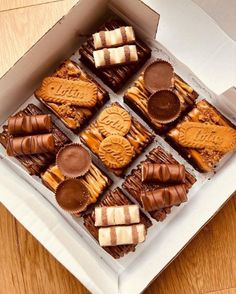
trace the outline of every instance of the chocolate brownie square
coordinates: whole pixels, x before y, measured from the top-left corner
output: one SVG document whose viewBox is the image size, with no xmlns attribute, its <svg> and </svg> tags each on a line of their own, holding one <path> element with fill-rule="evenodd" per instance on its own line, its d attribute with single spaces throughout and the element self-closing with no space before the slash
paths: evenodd
<svg viewBox="0 0 236 294">
<path fill-rule="evenodd" d="M 111 104 L 104 109 L 110 109 L 115 106 L 124 111 L 130 118 L 131 124 L 130 122 L 129 130 L 126 135 L 123 136 L 130 146 L 132 148 L 133 152 L 129 161 L 124 167 L 120 168 L 110 168 L 103 162 L 107 168 L 117 176 L 123 176 L 126 170 L 132 163 L 137 156 L 142 153 L 147 146 L 153 141 L 154 135 L 141 124 L 137 119 L 130 115 L 128 111 L 123 108 L 120 104 L 116 103 Z M 98 125 L 99 118 L 94 122 L 90 126 L 80 133 L 80 137 L 82 142 L 97 156 L 101 159 L 99 155 L 99 151 L 101 144 L 108 136 L 101 132 L 101 130 Z M 113 125 L 112 119 L 110 115 L 109 120 L 109 124 Z M 121 162 L 124 158 L 120 158 Z M 121 125 L 117 126 L 121 128 Z M 122 157 L 121 155 L 118 156 Z"/>
<path fill-rule="evenodd" d="M 122 186 L 127 190 L 132 197 L 133 197 L 141 204 L 140 195 L 141 197 L 141 190 L 150 190 L 167 186 L 168 185 L 156 184 L 146 184 L 142 183 L 141 172 L 141 162 L 137 167 L 131 171 L 130 175 L 127 176 Z M 166 153 L 161 147 L 157 147 L 148 153 L 146 160 L 142 162 L 154 163 L 163 164 L 178 164 L 178 162 L 173 158 L 171 154 Z M 151 216 L 158 221 L 163 221 L 166 217 L 171 211 L 171 207 L 166 208 L 150 212 Z M 195 177 L 186 171 L 186 177 L 185 184 L 187 191 L 189 190 L 196 181 Z"/>
<path fill-rule="evenodd" d="M 124 195 L 120 188 L 116 188 L 116 189 L 107 193 L 101 202 L 98 206 L 118 206 L 134 204 Z M 120 258 L 129 253 L 135 251 L 136 245 L 130 244 L 132 245 L 123 245 L 108 247 L 103 247 L 103 249 L 116 259 Z M 87 229 L 92 235 L 97 241 L 98 239 L 98 227 L 95 226 L 95 215 L 94 210 L 89 214 L 84 216 L 84 224 Z M 147 230 L 152 224 L 149 219 L 146 215 L 141 212 L 140 213 L 140 223 L 144 224 Z"/>
<path fill-rule="evenodd" d="M 39 176 L 41 172 L 47 169 L 50 164 L 55 161 L 56 155 L 60 148 L 66 144 L 71 143 L 71 141 L 58 127 L 53 124 L 52 132 L 55 142 L 55 153 L 48 153 L 28 155 L 16 156 L 17 160 L 26 168 L 31 175 L 35 175 Z M 18 112 L 14 116 L 18 117 L 34 115 L 40 115 L 44 113 L 37 107 L 33 104 L 29 104 L 26 108 Z M 3 130 L 0 134 L 0 143 L 6 148 L 8 140 L 10 136 L 8 132 L 8 125 L 4 125 Z"/>
<path fill-rule="evenodd" d="M 136 39 L 135 44 L 137 48 L 138 62 L 130 64 L 124 65 L 119 65 L 106 68 L 97 69 L 94 62 L 93 51 L 95 50 L 93 42 L 93 38 L 91 35 L 87 40 L 81 47 L 79 50 L 80 56 L 80 60 L 89 67 L 92 71 L 94 73 L 107 85 L 115 92 L 119 90 L 124 86 L 128 79 L 130 79 L 134 73 L 136 73 L 142 66 L 151 56 L 151 49 L 143 42 L 137 38 Z M 113 20 L 105 23 L 98 31 L 113 30 L 125 25 L 124 21 L 117 20 Z"/>
<path fill-rule="evenodd" d="M 80 177 L 81 182 L 85 185 L 90 193 L 92 199 L 91 203 L 96 203 L 104 193 L 111 185 L 112 184 L 112 180 L 97 166 L 92 162 L 90 167 L 88 171 L 84 176 Z M 41 178 L 44 185 L 50 189 L 51 191 L 55 192 L 59 184 L 65 180 L 66 178 L 61 172 L 55 163 L 54 162 L 47 170 L 41 174 Z"/>
<path fill-rule="evenodd" d="M 134 85 L 127 90 L 124 95 L 124 102 L 142 118 L 148 125 L 154 129 L 157 134 L 163 134 L 175 124 L 176 124 L 176 121 L 167 124 L 163 124 L 151 118 L 148 112 L 147 102 L 150 94 L 145 87 L 144 82 L 143 72 L 134 83 Z M 199 94 L 195 92 L 191 86 L 190 86 L 184 81 L 176 74 L 174 74 L 174 88 L 173 90 L 180 100 L 181 104 L 181 112 L 180 117 L 182 116 L 194 106 L 195 101 Z"/>
<path fill-rule="evenodd" d="M 35 91 L 35 95 L 37 99 L 41 102 L 57 116 L 65 125 L 67 127 L 77 134 L 86 123 L 97 113 L 98 109 L 102 107 L 109 99 L 109 95 L 107 91 L 90 76 L 81 68 L 74 62 L 70 60 L 67 60 L 61 65 L 51 77 L 55 77 L 62 80 L 81 81 L 91 83 L 97 87 L 97 93 L 96 102 L 95 106 L 91 107 L 83 107 L 76 105 L 72 105 L 67 102 L 58 101 L 57 97 L 53 97 L 56 99 L 52 99 L 51 102 L 47 101 L 42 97 L 41 98 L 39 89 Z"/>
<path fill-rule="evenodd" d="M 225 153 L 218 151 L 206 148 L 199 149 L 195 148 L 190 148 L 184 147 L 180 144 L 178 139 L 179 135 L 179 131 L 181 126 L 181 123 L 186 122 L 197 122 L 220 126 L 227 126 L 236 129 L 236 127 L 213 106 L 205 100 L 203 100 L 198 102 L 194 108 L 180 121 L 178 125 L 170 130 L 167 134 L 166 140 L 176 149 L 194 168 L 201 172 L 211 172 L 224 155 Z"/>
</svg>

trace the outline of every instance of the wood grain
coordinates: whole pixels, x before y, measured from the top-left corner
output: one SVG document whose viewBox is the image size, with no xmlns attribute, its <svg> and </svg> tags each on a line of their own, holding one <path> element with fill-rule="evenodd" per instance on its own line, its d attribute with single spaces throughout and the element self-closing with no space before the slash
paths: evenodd
<svg viewBox="0 0 236 294">
<path fill-rule="evenodd" d="M 167 269 L 145 290 L 144 294 L 236 294 L 236 288 L 236 196 L 233 197 L 217 215 L 192 241 Z M 77 280 L 60 264 L 20 225 L 2 205 L 0 205 L 0 265 L 0 294 L 43 294 L 47 293 L 54 294 L 61 294 L 88 293 L 81 283 Z M 78 1 L 74 0 L 55 2 L 8 11 L 0 12 L 1 41 L 0 52 L 0 76 L 11 66 L 63 15 Z M 30 0 L 24 1 L 16 0 L 8 1 L 0 0 L 0 11 L 4 5 L 9 4 L 13 7 L 19 7 L 24 2 L 32 5 L 42 0 Z"/>
<path fill-rule="evenodd" d="M 13 0 L 15 1 L 9 0 L 1 0 L 0 3 L 0 11 L 4 11 L 9 10 L 16 9 L 24 7 L 36 5 L 53 2 L 64 1 L 62 0 Z"/>
</svg>

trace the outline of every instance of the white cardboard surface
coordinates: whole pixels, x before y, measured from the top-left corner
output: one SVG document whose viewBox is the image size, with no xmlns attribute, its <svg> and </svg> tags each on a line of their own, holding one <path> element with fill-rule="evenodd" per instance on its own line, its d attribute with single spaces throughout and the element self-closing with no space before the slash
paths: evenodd
<svg viewBox="0 0 236 294">
<path fill-rule="evenodd" d="M 45 198 L 41 195 L 44 190 L 38 182 L 33 183 L 34 188 L 29 185 L 30 176 L 18 170 L 18 166 L 14 166 L 14 161 L 10 162 L 0 156 L 0 177 L 2 181 L 0 185 L 0 200 L 31 233 L 65 266 L 93 293 L 133 293 L 139 293 L 166 265 L 219 208 L 235 190 L 235 184 L 232 177 L 236 168 L 236 155 L 234 154 L 221 168 L 211 181 L 203 186 L 200 191 L 194 188 L 189 195 L 190 201 L 174 211 L 163 224 L 154 224 L 149 232 L 147 241 L 139 247 L 136 252 L 116 262 L 99 248 L 91 237 L 87 237 L 79 223 L 76 227 L 70 217 L 55 208 L 49 193 Z M 157 38 L 175 55 L 188 65 L 189 51 L 183 52 L 183 44 L 189 47 L 188 38 L 191 34 L 177 29 L 178 21 L 174 26 L 167 14 L 167 8 L 174 7 L 173 16 L 176 15 L 176 22 L 180 12 L 187 12 L 191 15 L 199 15 L 205 19 L 205 26 L 212 20 L 201 15 L 198 7 L 194 5 L 177 7 L 172 1 L 164 0 L 158 0 L 158 6 L 156 1 L 144 1 L 161 13 L 161 19 L 158 31 Z M 155 50 L 155 54 L 166 58 L 173 63 L 176 69 L 202 96 L 212 100 L 216 99 L 214 93 L 202 84 L 191 72 L 186 69 L 170 54 L 159 44 Z M 198 51 L 192 52 L 192 59 L 199 57 L 199 63 L 208 59 L 205 52 L 199 45 Z M 225 36 L 219 28 L 209 25 L 210 32 L 223 40 Z M 199 31 L 197 35 L 199 42 L 201 36 L 205 40 L 206 36 Z M 13 190 L 11 184 L 13 180 L 17 185 L 17 192 Z M 227 179 L 227 184 L 222 192 L 216 195 Z M 168 148 L 167 144 L 158 137 L 158 142 Z M 199 183 L 204 183 L 204 177 L 198 176 Z M 207 53 L 211 54 L 215 47 L 213 45 Z M 175 3 L 184 4 L 185 0 L 179 0 Z M 198 62 L 193 62 L 195 74 L 195 67 L 198 66 Z M 179 158 L 176 152 L 170 148 L 171 152 Z M 96 5 L 101 4 L 102 0 L 96 0 Z M 80 2 L 85 6 L 85 1 Z M 199 55 L 199 49 L 203 56 Z M 12 171 L 13 167 L 16 174 Z M 208 74 L 204 75 L 209 78 Z M 185 28 L 189 26 L 185 24 Z"/>
<path fill-rule="evenodd" d="M 189 0 L 156 0 L 158 1 L 147 0 L 146 3 L 150 5 L 161 14 L 157 37 L 157 40 L 161 43 L 180 60 L 186 64 L 210 89 L 219 94 L 236 84 L 236 43 L 216 24 L 214 20 L 210 17 L 198 6 L 193 2 Z M 235 2 L 231 2 L 231 9 L 235 12 Z M 233 26 L 235 29 L 235 17 Z"/>
</svg>

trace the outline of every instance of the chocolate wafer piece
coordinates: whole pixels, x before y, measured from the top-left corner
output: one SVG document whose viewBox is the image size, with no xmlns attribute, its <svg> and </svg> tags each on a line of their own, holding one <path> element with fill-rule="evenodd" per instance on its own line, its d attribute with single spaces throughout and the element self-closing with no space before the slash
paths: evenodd
<svg viewBox="0 0 236 294">
<path fill-rule="evenodd" d="M 95 63 L 96 68 L 107 67 L 115 65 L 127 64 L 138 61 L 138 57 L 137 50 L 135 45 L 125 45 L 125 46 L 114 48 L 109 48 L 111 49 L 106 48 L 99 50 L 93 52 L 93 55 Z"/>
<path fill-rule="evenodd" d="M 142 182 L 149 183 L 147 182 L 156 183 L 185 183 L 185 169 L 183 165 L 179 164 L 159 164 L 145 162 L 145 163 L 141 164 L 142 180 Z"/>
<path fill-rule="evenodd" d="M 102 246 L 113 246 L 131 244 L 136 244 L 144 242 L 146 238 L 146 230 L 144 225 L 142 224 L 136 224 L 138 225 L 126 226 L 116 226 L 104 228 L 100 228 L 99 231 L 99 244 Z"/>
<path fill-rule="evenodd" d="M 81 61 L 87 65 L 92 71 L 94 73 L 107 85 L 114 91 L 116 92 L 124 86 L 127 81 L 131 78 L 133 74 L 135 74 L 151 55 L 151 49 L 143 42 L 139 40 L 141 39 L 136 38 L 135 44 L 137 48 L 138 60 L 137 62 L 126 65 L 120 65 L 109 67 L 100 68 L 96 68 L 93 56 L 93 51 L 95 50 L 94 45 L 93 38 L 91 35 L 87 40 L 79 49 L 80 57 Z M 104 30 L 108 31 L 127 25 L 123 21 L 117 20 L 113 20 L 105 23 L 102 27 L 97 30 L 99 31 Z"/>
<path fill-rule="evenodd" d="M 108 192 L 98 206 L 100 207 L 109 206 L 117 206 L 128 205 L 133 204 L 124 194 L 119 188 L 115 188 L 117 189 Z M 117 246 L 103 247 L 103 249 L 116 259 L 123 257 L 125 255 L 130 252 L 135 251 L 136 244 L 131 244 L 129 245 L 121 245 Z M 87 229 L 93 236 L 97 241 L 98 239 L 98 227 L 95 226 L 95 211 L 93 210 L 92 212 L 87 215 L 84 215 L 84 224 Z M 144 224 L 145 228 L 147 229 L 151 226 L 151 222 L 146 215 L 144 215 L 140 210 L 140 223 Z"/>
<path fill-rule="evenodd" d="M 142 190 L 147 191 L 154 189 L 157 189 L 169 186 L 169 184 L 163 183 L 143 183 L 142 180 L 141 163 L 136 168 L 131 171 L 130 175 L 127 176 L 122 186 L 126 189 L 129 194 L 135 198 L 141 205 L 142 203 L 140 198 Z M 179 164 L 172 156 L 171 154 L 167 153 L 160 147 L 156 147 L 148 153 L 147 158 L 144 162 L 146 163 L 169 164 Z M 151 216 L 158 221 L 163 221 L 171 211 L 170 207 L 160 209 L 150 212 Z M 196 178 L 187 171 L 185 171 L 185 185 L 187 192 L 192 186 L 196 182 Z"/>
<path fill-rule="evenodd" d="M 52 122 L 51 115 L 45 114 L 41 115 L 36 115 L 17 117 L 18 116 L 9 117 L 8 122 L 8 131 L 10 135 L 17 136 L 33 134 L 50 133 L 52 130 Z"/>
<path fill-rule="evenodd" d="M 171 186 L 153 190 L 145 191 L 145 190 L 141 192 L 141 201 L 145 210 L 148 211 L 153 211 L 164 208 L 174 206 L 176 206 L 182 203 L 187 201 L 187 195 L 185 185 L 174 185 L 176 186 Z"/>
<path fill-rule="evenodd" d="M 41 135 L 38 135 L 22 137 L 10 138 L 7 145 L 7 153 L 9 156 L 13 156 L 26 155 L 34 154 L 49 153 L 47 152 L 53 153 L 55 149 L 55 142 L 52 134 L 45 134 Z"/>
<path fill-rule="evenodd" d="M 107 48 L 112 47 L 117 47 L 122 45 L 134 43 L 135 41 L 135 36 L 133 28 L 130 26 L 122 26 L 122 27 L 109 31 L 101 31 L 94 34 L 93 33 L 93 37 L 94 45 L 95 49 Z"/>
<path fill-rule="evenodd" d="M 95 226 L 102 226 L 121 225 L 127 225 L 140 222 L 140 216 L 139 209 L 138 205 L 124 205 L 122 206 L 98 207 L 95 208 Z"/>
<path fill-rule="evenodd" d="M 17 160 L 24 166 L 31 175 L 40 175 L 41 172 L 45 171 L 50 164 L 55 161 L 56 154 L 61 147 L 65 144 L 72 142 L 57 126 L 53 124 L 52 130 L 52 134 L 54 138 L 55 142 L 55 149 L 54 153 L 47 153 L 27 155 L 17 156 Z M 34 115 L 40 115 L 44 113 L 37 107 L 33 104 L 29 104 L 28 106 L 14 115 L 14 116 L 19 117 Z M 3 130 L 0 134 L 0 143 L 6 148 L 10 135 L 8 131 L 8 125 L 4 125 Z"/>
</svg>

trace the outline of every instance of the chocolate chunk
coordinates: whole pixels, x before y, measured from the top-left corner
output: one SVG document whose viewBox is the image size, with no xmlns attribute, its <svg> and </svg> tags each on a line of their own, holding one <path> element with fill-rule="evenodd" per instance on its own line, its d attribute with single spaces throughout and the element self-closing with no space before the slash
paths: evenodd
<svg viewBox="0 0 236 294">
<path fill-rule="evenodd" d="M 84 147 L 79 144 L 70 144 L 64 147 L 58 152 L 56 161 L 59 168 L 63 175 L 69 177 L 73 178 L 77 177 L 82 176 L 89 170 L 91 163 L 91 157 L 89 153 Z"/>
<path fill-rule="evenodd" d="M 148 112 L 151 117 L 155 120 L 163 124 L 172 122 L 178 118 L 180 114 L 181 110 L 181 105 L 180 101 L 178 97 L 174 92 L 167 90 L 160 90 L 151 95 L 148 101 Z"/>
<path fill-rule="evenodd" d="M 59 185 L 56 191 L 56 199 L 61 208 L 62 208 L 66 211 L 72 214 L 76 214 L 86 210 L 86 209 L 90 202 L 90 194 L 88 190 L 84 184 L 79 180 L 75 179 L 68 179 L 59 184 Z"/>
<path fill-rule="evenodd" d="M 146 162 L 141 165 L 142 175 L 142 182 L 149 183 L 147 182 L 158 183 L 185 183 L 185 169 L 183 165 L 177 164 L 155 164 Z"/>
<path fill-rule="evenodd" d="M 141 194 L 141 201 L 145 210 L 148 211 L 155 211 L 155 210 L 173 206 L 175 205 L 176 206 L 182 203 L 187 201 L 187 198 L 186 189 L 184 185 L 176 185 L 174 186 L 164 187 L 164 188 L 147 191 L 142 191 Z"/>
<path fill-rule="evenodd" d="M 151 93 L 153 93 L 159 90 L 163 89 L 167 89 L 173 87 L 174 81 L 174 71 L 172 66 L 169 62 L 162 60 L 157 60 L 155 61 L 149 65 L 147 67 L 144 72 L 144 84 L 146 89 Z"/>
<path fill-rule="evenodd" d="M 38 135 L 22 137 L 10 138 L 7 145 L 7 154 L 10 156 L 17 156 L 22 155 L 37 154 L 46 153 L 48 152 L 53 153 L 55 149 L 55 143 L 54 138 L 52 134 L 44 134 L 42 135 Z"/>
<path fill-rule="evenodd" d="M 50 133 L 52 130 L 52 120 L 50 115 L 44 114 L 46 115 L 40 115 L 24 116 L 20 117 L 14 116 L 9 118 L 8 121 L 8 131 L 10 135 L 17 136 L 33 134 Z"/>
</svg>

